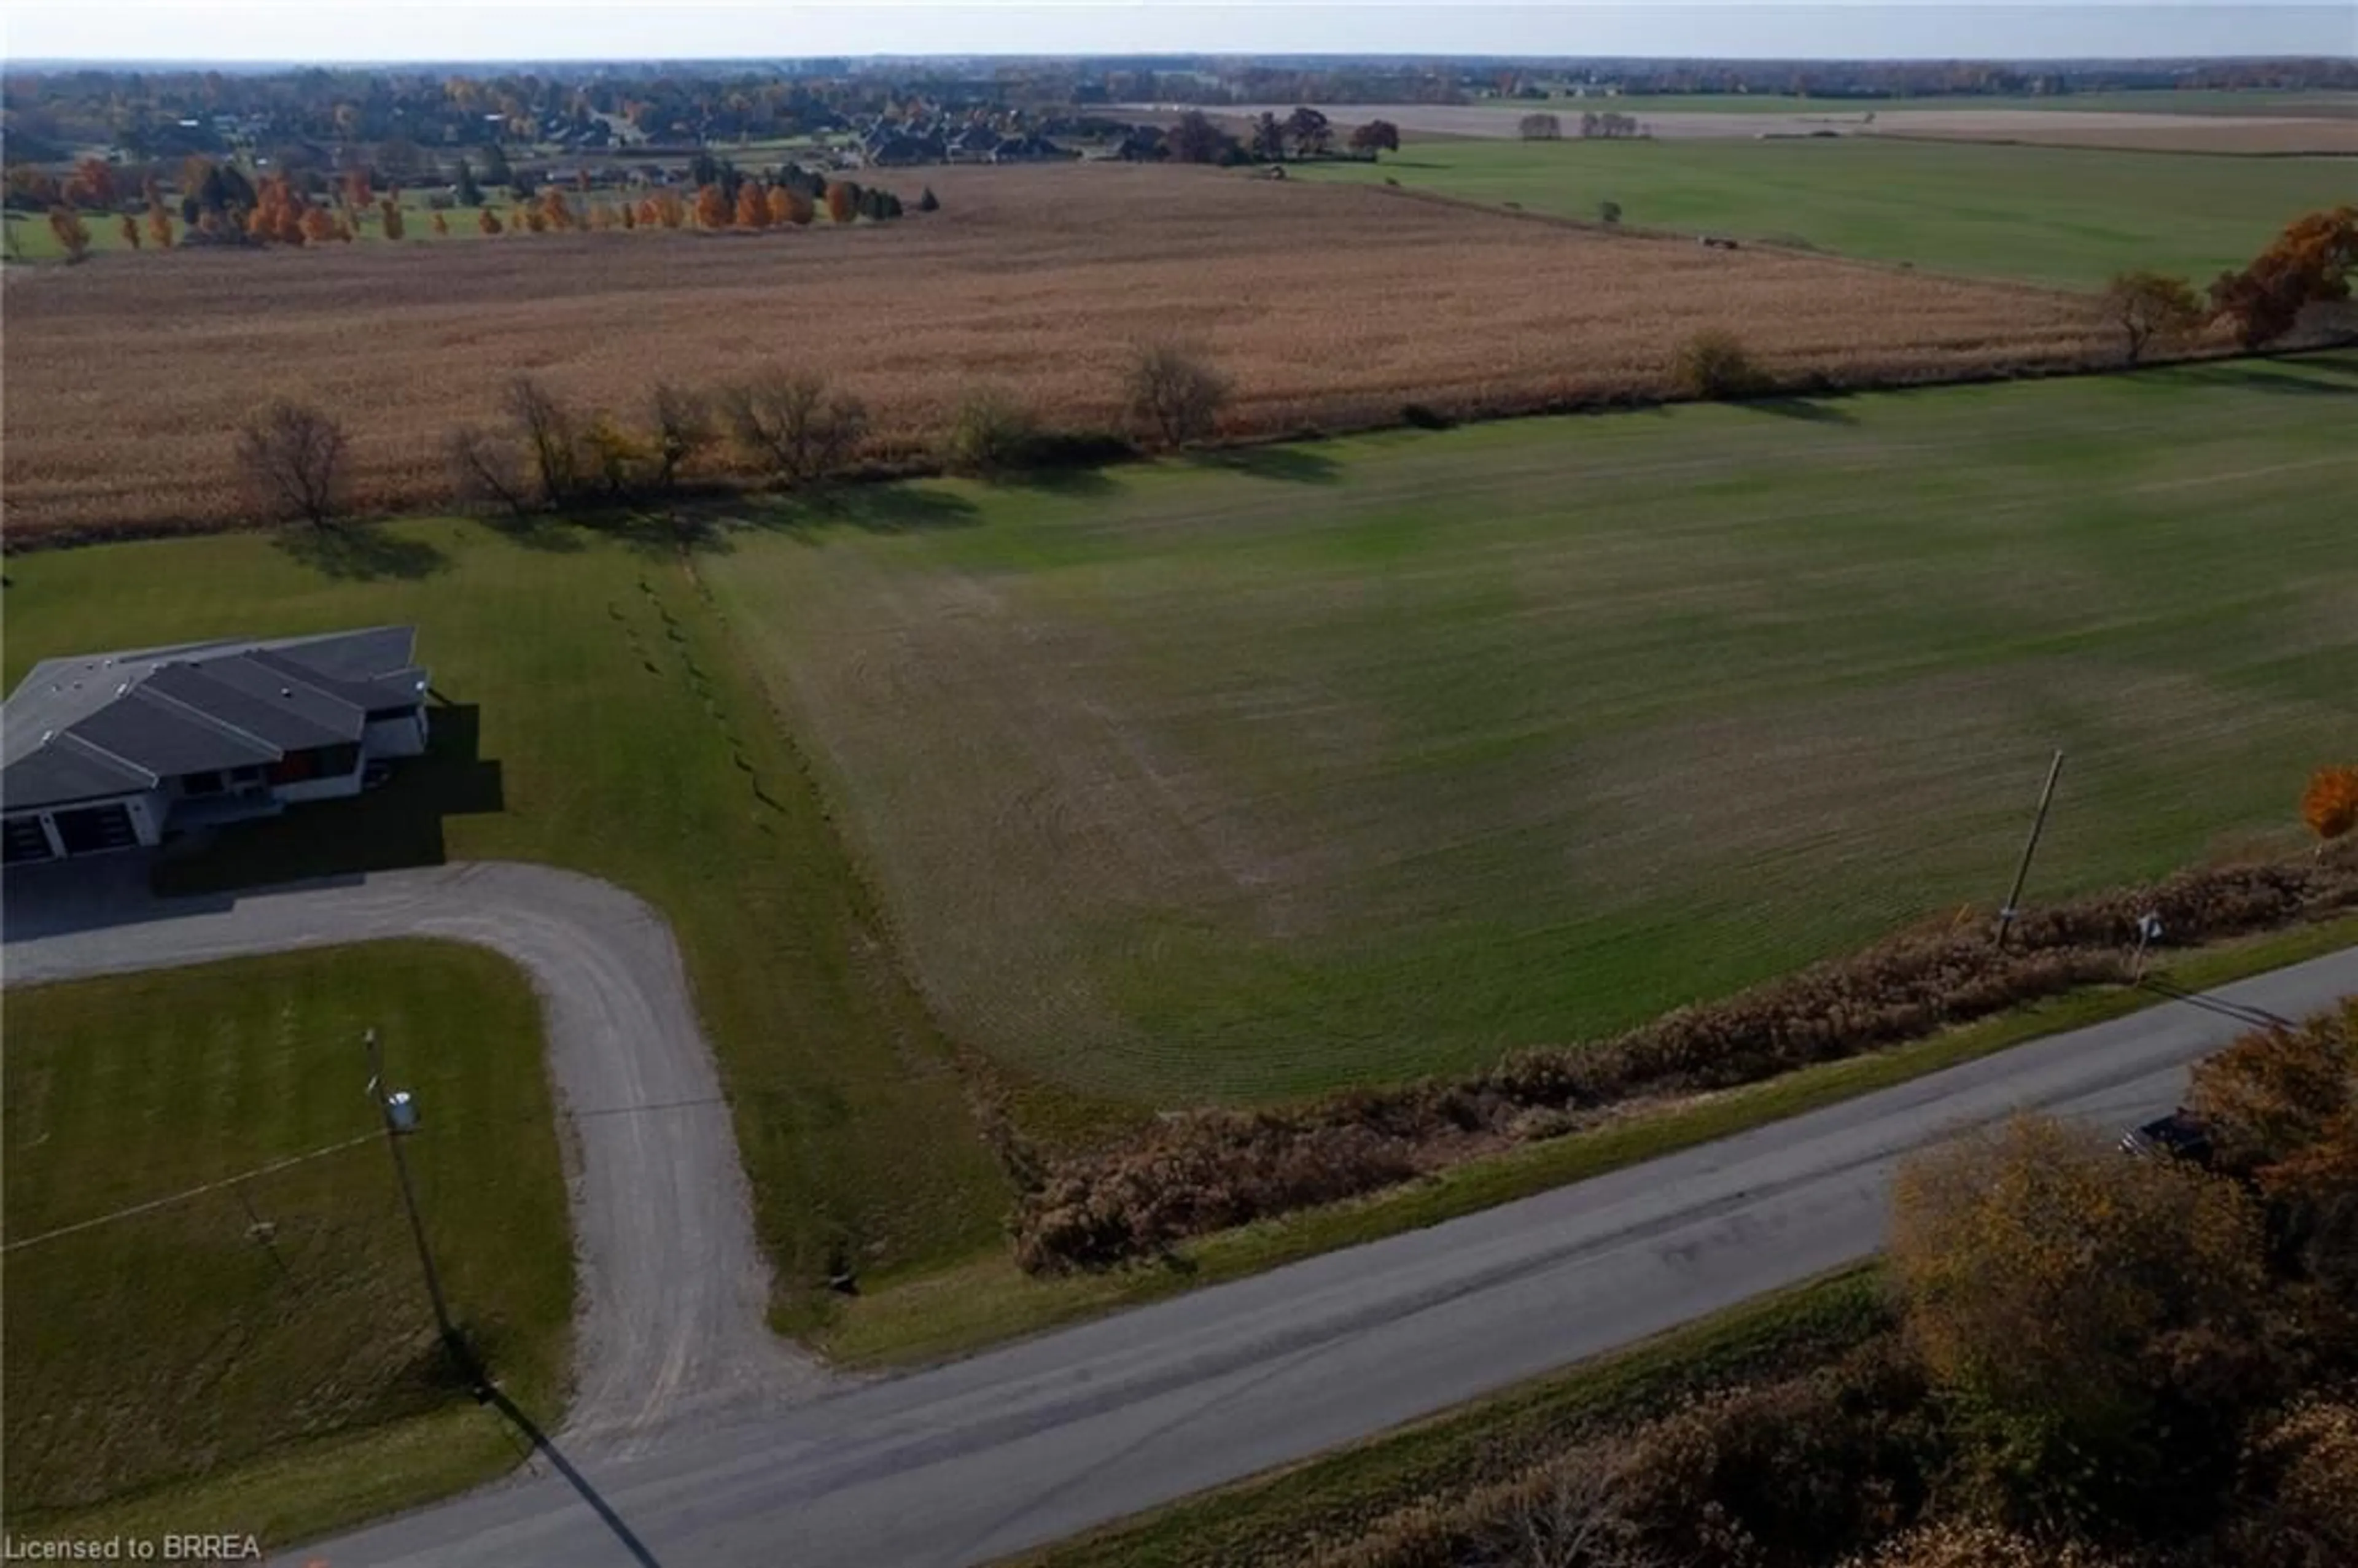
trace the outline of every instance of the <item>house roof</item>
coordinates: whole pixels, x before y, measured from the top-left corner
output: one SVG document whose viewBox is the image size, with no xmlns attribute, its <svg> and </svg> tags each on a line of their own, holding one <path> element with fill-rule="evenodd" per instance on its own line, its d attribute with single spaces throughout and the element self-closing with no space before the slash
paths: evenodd
<svg viewBox="0 0 2358 1568">
<path fill-rule="evenodd" d="M 35 666 L 0 708 L 0 802 L 11 810 L 145 790 L 173 775 L 267 763 L 295 751 L 358 741 L 372 709 L 416 705 L 426 692 L 427 673 L 414 663 L 415 628 L 392 626 L 301 637 L 216 641 L 46 660 Z"/>
</svg>

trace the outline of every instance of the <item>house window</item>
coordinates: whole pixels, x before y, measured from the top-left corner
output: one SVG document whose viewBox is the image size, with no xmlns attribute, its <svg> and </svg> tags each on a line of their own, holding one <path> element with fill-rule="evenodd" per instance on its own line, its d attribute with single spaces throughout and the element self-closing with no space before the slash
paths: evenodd
<svg viewBox="0 0 2358 1568">
<path fill-rule="evenodd" d="M 355 742 L 290 752 L 271 766 L 268 776 L 273 784 L 292 784 L 318 779 L 337 777 L 352 773 L 360 763 L 360 748 Z"/>
<path fill-rule="evenodd" d="M 203 796 L 220 794 L 224 786 L 223 775 L 218 771 L 204 771 L 183 775 L 181 779 L 181 793 L 187 796 Z"/>
<path fill-rule="evenodd" d="M 417 712 L 416 705 L 395 708 L 386 708 L 368 710 L 365 715 L 367 722 L 372 724 L 408 719 L 413 719 Z"/>
</svg>

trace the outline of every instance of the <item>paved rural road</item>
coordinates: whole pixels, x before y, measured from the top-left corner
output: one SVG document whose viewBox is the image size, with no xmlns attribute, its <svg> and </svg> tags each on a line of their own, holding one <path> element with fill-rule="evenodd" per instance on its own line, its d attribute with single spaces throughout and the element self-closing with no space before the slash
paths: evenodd
<svg viewBox="0 0 2358 1568">
<path fill-rule="evenodd" d="M 415 935 L 454 939 L 495 949 L 525 969 L 542 998 L 552 1075 L 569 1119 L 568 1151 L 580 1283 L 579 1388 L 561 1442 L 570 1454 L 626 1457 L 687 1422 L 811 1395 L 826 1381 L 819 1368 L 769 1334 L 763 1321 L 770 1275 L 753 1236 L 749 1198 L 729 1118 L 669 929 L 649 906 L 610 884 L 546 867 L 503 863 L 453 865 L 211 898 L 154 900 L 146 892 L 141 862 L 95 866 L 87 862 L 11 874 L 0 970 L 9 984 L 193 963 L 246 954 Z"/>
<path fill-rule="evenodd" d="M 1891 1170 L 1898 1155 L 1960 1126 L 2039 1105 L 2113 1126 L 2147 1119 L 2175 1103 L 2188 1063 L 2238 1031 L 2232 1020 L 2173 1003 L 2137 1016 L 2072 1033 L 1682 1154 L 1427 1229 L 1336 1253 L 906 1377 L 847 1389 L 801 1406 L 686 1434 L 633 1460 L 584 1462 L 578 1483 L 549 1475 L 424 1510 L 297 1555 L 330 1563 L 591 1568 L 595 1565 L 959 1564 L 986 1560 L 1353 1439 L 1855 1260 L 1880 1246 Z M 2358 989 L 2358 949 L 2226 987 L 2215 995 L 2298 1016 Z"/>
</svg>

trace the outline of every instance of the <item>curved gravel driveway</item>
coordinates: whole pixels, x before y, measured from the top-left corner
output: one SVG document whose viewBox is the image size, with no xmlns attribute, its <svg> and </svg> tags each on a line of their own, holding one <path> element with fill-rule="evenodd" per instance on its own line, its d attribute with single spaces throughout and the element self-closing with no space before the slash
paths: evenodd
<svg viewBox="0 0 2358 1568">
<path fill-rule="evenodd" d="M 679 1424 L 784 1401 L 826 1387 L 825 1372 L 765 1328 L 771 1273 L 754 1238 L 749 1193 L 710 1053 L 697 1024 L 678 950 L 662 917 L 638 899 L 603 881 L 540 865 L 486 862 L 392 871 L 211 897 L 156 899 L 145 891 L 145 866 L 135 861 L 11 874 L 0 970 L 14 984 L 183 965 L 257 953 L 407 936 L 440 937 L 490 947 L 528 972 L 544 1005 L 549 1065 L 563 1111 L 578 1259 L 577 1387 L 563 1436 L 569 1452 L 626 1458 Z"/>
</svg>

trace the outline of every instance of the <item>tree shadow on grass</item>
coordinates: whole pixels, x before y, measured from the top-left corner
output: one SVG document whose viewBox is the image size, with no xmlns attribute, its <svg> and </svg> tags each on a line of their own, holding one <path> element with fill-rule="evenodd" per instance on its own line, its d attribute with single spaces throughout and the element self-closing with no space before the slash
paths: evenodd
<svg viewBox="0 0 2358 1568">
<path fill-rule="evenodd" d="M 585 548 L 578 522 L 556 514 L 507 512 L 485 517 L 484 524 L 492 531 L 519 547 L 555 554 L 576 553 Z"/>
<path fill-rule="evenodd" d="M 874 534 L 896 535 L 977 525 L 981 520 L 979 507 L 964 496 L 930 485 L 908 483 L 880 483 L 821 487 L 789 495 L 754 498 L 741 514 L 752 525 L 814 541 L 827 532 L 842 528 Z"/>
<path fill-rule="evenodd" d="M 1330 456 L 1296 445 L 1273 445 L 1212 450 L 1194 454 L 1189 460 L 1197 467 L 1228 471 L 1255 478 L 1283 482 L 1326 485 L 1340 482 L 1341 468 Z"/>
<path fill-rule="evenodd" d="M 1802 422 L 1839 425 L 1855 425 L 1855 416 L 1837 405 L 1824 401 L 1793 397 L 1770 397 L 1747 400 L 1740 406 L 1750 410 Z"/>
<path fill-rule="evenodd" d="M 1119 482 L 1100 469 L 1092 467 L 1044 467 L 1008 471 L 992 477 L 990 481 L 994 489 L 1027 491 L 1064 497 L 1085 497 L 1107 495 L 1120 490 Z"/>
<path fill-rule="evenodd" d="M 276 536 L 275 546 L 290 559 L 332 579 L 357 581 L 385 579 L 416 580 L 448 569 L 450 561 L 442 550 L 427 541 L 393 534 L 372 524 L 288 529 Z"/>
<path fill-rule="evenodd" d="M 2303 359 L 2280 365 L 2266 362 L 2227 362 L 2182 367 L 2179 373 L 2186 379 L 2208 385 L 2286 395 L 2331 398 L 2358 396 L 2358 365 L 2321 359 Z"/>
<path fill-rule="evenodd" d="M 276 817 L 227 825 L 173 841 L 153 865 L 151 882 L 160 895 L 202 894 L 321 877 L 350 877 L 370 871 L 447 863 L 444 819 L 451 816 L 496 813 L 505 809 L 501 763 L 480 756 L 480 708 L 472 704 L 428 708 L 429 747 L 423 755 L 396 762 L 383 785 L 356 796 L 299 804 Z"/>
</svg>

